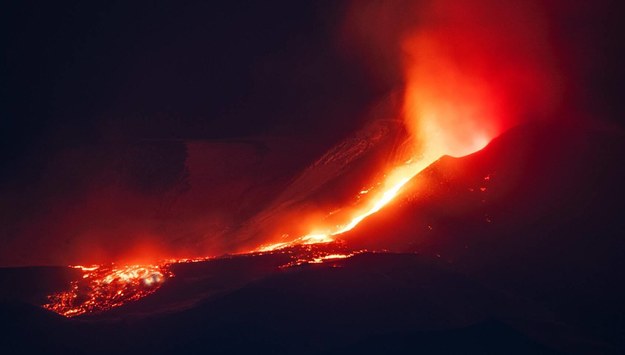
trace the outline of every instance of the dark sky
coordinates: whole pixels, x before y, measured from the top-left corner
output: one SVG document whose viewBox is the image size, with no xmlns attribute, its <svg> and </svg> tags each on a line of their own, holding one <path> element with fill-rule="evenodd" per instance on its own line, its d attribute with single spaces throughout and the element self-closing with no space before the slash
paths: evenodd
<svg viewBox="0 0 625 355">
<path fill-rule="evenodd" d="M 338 39 L 346 1 L 199 2 L 121 1 L 69 1 L 61 3 L 22 1 L 3 6 L 3 33 L 5 37 L 2 59 L 2 165 L 14 163 L 25 157 L 36 145 L 77 144 L 122 139 L 223 138 L 255 135 L 279 131 L 289 134 L 326 133 L 324 118 L 333 106 L 341 106 L 352 112 L 388 88 L 385 83 L 373 82 L 354 58 L 346 56 Z M 584 96 L 588 109 L 619 118 L 623 112 L 619 107 L 623 74 L 619 17 L 613 1 L 592 3 L 548 1 L 554 42 L 561 47 L 561 63 L 570 67 L 577 96 Z M 338 138 L 356 124 L 348 119 L 335 123 Z"/>
<path fill-rule="evenodd" d="M 324 133 L 324 116 L 331 116 L 332 100 L 341 100 L 340 106 L 352 111 L 384 89 L 366 80 L 364 72 L 344 57 L 336 40 L 344 3 L 329 1 L 215 2 L 103 1 L 71 1 L 59 3 L 41 2 L 16 2 L 3 9 L 5 42 L 2 69 L 3 122 L 2 133 L 2 162 L 7 168 L 29 156 L 29 152 L 39 146 L 76 145 L 104 141 L 150 139 L 203 139 L 236 137 L 278 133 L 283 134 Z M 338 123 L 334 139 L 353 127 L 354 123 L 344 120 Z"/>
<path fill-rule="evenodd" d="M 3 159 L 19 156 L 30 144 L 46 142 L 81 143 L 104 139 L 141 138 L 217 138 L 252 135 L 278 128 L 305 131 L 319 125 L 320 118 L 301 105 L 327 104 L 329 97 L 343 96 L 342 101 L 355 100 L 360 104 L 386 88 L 370 81 L 354 59 L 342 55 L 338 33 L 346 1 L 199 2 L 119 1 L 68 1 L 61 4 L 39 1 L 22 1 L 3 6 L 2 104 L 2 122 Z M 602 1 L 590 4 L 579 1 L 562 7 L 560 1 L 548 1 L 554 39 L 568 49 L 561 53 L 580 76 L 580 85 L 597 97 L 593 106 L 618 104 L 620 82 L 623 77 L 619 16 L 613 1 Z"/>
</svg>

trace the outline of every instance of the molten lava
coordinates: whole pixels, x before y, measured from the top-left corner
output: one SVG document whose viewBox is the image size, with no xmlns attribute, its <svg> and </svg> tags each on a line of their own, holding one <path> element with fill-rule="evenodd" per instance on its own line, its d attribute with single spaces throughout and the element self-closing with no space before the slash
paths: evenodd
<svg viewBox="0 0 625 355">
<path fill-rule="evenodd" d="M 88 267 L 82 266 L 72 266 L 73 268 L 80 269 L 83 273 L 82 278 L 71 283 L 70 290 L 61 292 L 48 296 L 49 303 L 45 304 L 43 307 L 65 316 L 72 317 L 87 313 L 104 311 L 123 304 L 146 296 L 156 291 L 168 277 L 173 276 L 166 265 L 137 265 L 119 266 L 113 264 L 109 265 L 97 265 Z"/>
<path fill-rule="evenodd" d="M 82 278 L 71 282 L 69 290 L 56 293 L 48 296 L 48 302 L 43 307 L 66 317 L 73 317 L 85 314 L 98 313 L 138 300 L 153 293 L 161 287 L 168 278 L 175 277 L 171 269 L 171 264 L 205 262 L 215 258 L 204 258 L 178 259 L 164 260 L 158 264 L 138 265 L 116 265 L 70 266 L 82 271 Z M 349 251 L 341 242 L 324 244 L 323 249 L 313 242 L 279 250 L 247 254 L 253 256 L 263 255 L 267 253 L 283 253 L 288 255 L 291 261 L 279 267 L 281 269 L 306 264 L 317 264 L 350 257 L 365 250 Z"/>
</svg>

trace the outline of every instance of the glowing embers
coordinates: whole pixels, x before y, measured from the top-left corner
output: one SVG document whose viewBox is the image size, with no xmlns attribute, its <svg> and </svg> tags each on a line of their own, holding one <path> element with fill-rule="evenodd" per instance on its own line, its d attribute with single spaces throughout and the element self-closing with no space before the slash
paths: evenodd
<svg viewBox="0 0 625 355">
<path fill-rule="evenodd" d="M 343 241 L 340 240 L 331 242 L 303 244 L 280 248 L 276 250 L 257 253 L 260 255 L 267 254 L 289 254 L 291 261 L 278 267 L 281 269 L 308 264 L 314 264 L 329 263 L 336 260 L 345 259 L 361 253 L 366 252 L 366 250 L 355 250 L 349 249 Z"/>
<path fill-rule="evenodd" d="M 48 296 L 48 303 L 42 307 L 67 317 L 72 317 L 84 314 L 102 312 L 142 298 L 155 292 L 169 278 L 174 276 L 170 269 L 170 265 L 185 263 L 210 262 L 220 258 L 209 257 L 185 259 L 169 259 L 155 265 L 132 265 L 124 266 L 112 264 L 106 265 L 82 266 L 70 266 L 83 272 L 80 279 L 71 282 L 69 290 L 53 294 Z M 347 258 L 364 251 L 351 251 L 340 241 L 316 244 L 314 237 L 310 243 L 302 243 L 269 251 L 247 253 L 226 257 L 272 255 L 287 255 L 289 261 L 284 264 L 275 265 L 279 269 L 305 264 L 319 264 Z"/>
<path fill-rule="evenodd" d="M 72 266 L 83 271 L 82 279 L 72 282 L 69 290 L 53 294 L 48 297 L 49 302 L 42 307 L 68 317 L 77 316 L 83 314 L 104 311 L 141 298 L 146 296 L 157 290 L 167 278 L 173 276 L 166 265 L 136 265 L 120 266 L 112 264 L 87 267 L 81 266 Z"/>
</svg>

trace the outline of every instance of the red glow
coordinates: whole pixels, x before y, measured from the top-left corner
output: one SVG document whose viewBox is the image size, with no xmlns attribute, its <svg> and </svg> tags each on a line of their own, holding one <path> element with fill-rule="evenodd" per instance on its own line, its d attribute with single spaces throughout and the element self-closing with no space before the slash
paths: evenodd
<svg viewBox="0 0 625 355">
<path fill-rule="evenodd" d="M 49 302 L 43 307 L 67 317 L 72 317 L 87 313 L 104 311 L 144 297 L 156 291 L 168 277 L 174 276 L 169 272 L 167 265 L 136 265 L 120 266 L 112 264 L 110 265 L 72 266 L 83 271 L 82 278 L 72 282 L 69 290 L 48 296 Z"/>
</svg>

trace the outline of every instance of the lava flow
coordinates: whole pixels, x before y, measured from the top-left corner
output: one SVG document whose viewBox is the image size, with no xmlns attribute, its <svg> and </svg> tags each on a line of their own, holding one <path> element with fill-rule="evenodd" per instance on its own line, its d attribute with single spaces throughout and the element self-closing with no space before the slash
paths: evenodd
<svg viewBox="0 0 625 355">
<path fill-rule="evenodd" d="M 172 264 L 203 262 L 214 258 L 204 258 L 180 259 L 168 259 L 156 264 L 140 265 L 115 265 L 117 264 L 85 266 L 76 265 L 71 267 L 82 271 L 82 277 L 78 280 L 71 282 L 69 290 L 56 293 L 48 296 L 48 302 L 43 307 L 66 317 L 73 317 L 85 314 L 99 313 L 139 299 L 152 294 L 161 287 L 166 280 L 175 276 L 170 268 Z M 289 256 L 290 261 L 278 268 L 286 268 L 306 264 L 317 264 L 350 257 L 364 251 L 348 251 L 343 243 L 338 242 L 326 245 L 322 248 L 311 245 L 303 245 L 272 251 L 256 253 L 249 253 L 248 255 L 263 255 L 269 253 L 283 253 Z"/>
</svg>

